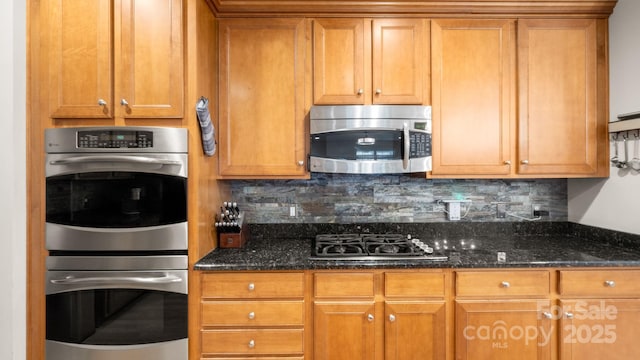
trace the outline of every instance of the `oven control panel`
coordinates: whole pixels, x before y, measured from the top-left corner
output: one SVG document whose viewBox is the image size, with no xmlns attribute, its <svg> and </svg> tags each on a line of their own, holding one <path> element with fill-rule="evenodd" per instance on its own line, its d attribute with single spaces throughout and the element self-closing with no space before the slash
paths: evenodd
<svg viewBox="0 0 640 360">
<path fill-rule="evenodd" d="M 77 148 L 149 148 L 153 147 L 153 131 L 120 130 L 90 130 L 86 131 L 77 131 Z"/>
</svg>

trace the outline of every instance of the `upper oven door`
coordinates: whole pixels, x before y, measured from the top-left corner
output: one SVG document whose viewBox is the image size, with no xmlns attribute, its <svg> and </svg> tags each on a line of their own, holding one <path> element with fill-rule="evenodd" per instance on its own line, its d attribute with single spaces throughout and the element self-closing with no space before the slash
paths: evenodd
<svg viewBox="0 0 640 360">
<path fill-rule="evenodd" d="M 46 200 L 46 245 L 49 250 L 92 251 L 181 250 L 187 250 L 187 154 L 47 154 Z"/>
</svg>

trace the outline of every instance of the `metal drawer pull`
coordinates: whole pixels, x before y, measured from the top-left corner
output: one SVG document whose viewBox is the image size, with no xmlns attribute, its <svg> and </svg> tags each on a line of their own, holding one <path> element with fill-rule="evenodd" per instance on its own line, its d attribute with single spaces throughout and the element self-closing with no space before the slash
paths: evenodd
<svg viewBox="0 0 640 360">
<path fill-rule="evenodd" d="M 511 286 L 509 282 L 507 281 L 502 281 L 500 285 L 501 285 L 501 287 L 505 288 L 509 288 Z"/>
<path fill-rule="evenodd" d="M 253 339 L 249 341 L 248 346 L 249 348 L 253 349 L 255 346 L 255 342 Z"/>
<path fill-rule="evenodd" d="M 362 95 L 364 93 L 364 89 L 360 88 L 361 89 L 358 89 L 357 93 L 358 95 Z"/>
<path fill-rule="evenodd" d="M 395 322 L 396 318 L 393 314 L 390 314 L 389 317 L 389 321 L 391 322 Z"/>
<path fill-rule="evenodd" d="M 106 101 L 102 99 L 98 99 L 98 105 L 101 106 L 106 106 L 107 104 L 107 102 Z"/>
<path fill-rule="evenodd" d="M 255 319 L 255 314 L 254 312 L 251 312 L 248 314 L 248 318 L 251 320 Z"/>
<path fill-rule="evenodd" d="M 248 288 L 249 291 L 251 291 L 255 290 L 255 284 L 253 283 L 249 283 Z"/>
<path fill-rule="evenodd" d="M 574 314 L 571 312 L 567 312 L 566 311 L 565 316 L 568 319 L 572 319 L 574 318 Z"/>
<path fill-rule="evenodd" d="M 616 286 L 616 285 L 615 281 L 610 280 L 606 280 L 604 283 L 604 284 L 606 287 L 610 287 L 612 288 Z"/>
<path fill-rule="evenodd" d="M 375 94 L 379 95 L 380 94 L 382 93 L 382 90 L 378 88 L 378 89 L 375 90 Z"/>
<path fill-rule="evenodd" d="M 372 314 L 368 314 L 367 318 L 369 322 L 372 322 L 374 320 L 374 316 Z"/>
<path fill-rule="evenodd" d="M 121 102 L 120 102 L 122 106 L 128 106 L 129 104 L 126 99 L 122 98 L 124 99 L 121 99 Z"/>
<path fill-rule="evenodd" d="M 544 318 L 548 319 L 552 319 L 553 315 L 549 312 L 543 312 L 543 314 Z"/>
</svg>

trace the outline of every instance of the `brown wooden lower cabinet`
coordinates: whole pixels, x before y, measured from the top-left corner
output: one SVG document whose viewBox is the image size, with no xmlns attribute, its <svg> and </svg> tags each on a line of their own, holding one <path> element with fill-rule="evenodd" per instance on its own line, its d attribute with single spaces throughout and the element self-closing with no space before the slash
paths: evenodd
<svg viewBox="0 0 640 360">
<path fill-rule="evenodd" d="M 480 301 L 456 301 L 456 341 L 455 358 L 459 360 L 507 360 L 520 359 L 535 360 L 552 359 L 552 352 L 555 336 L 552 320 L 541 315 L 541 308 L 548 308 L 550 300 L 505 300 L 501 301 L 484 300 Z"/>
<path fill-rule="evenodd" d="M 247 272 L 207 273 L 202 276 L 201 325 L 201 359 L 231 360 L 402 360 L 406 359 L 479 360 L 574 360 L 593 359 L 624 360 L 637 358 L 640 353 L 640 344 L 635 335 L 640 325 L 640 270 L 631 268 L 567 269 L 530 269 L 348 270 L 292 272 Z"/>
<path fill-rule="evenodd" d="M 553 308 L 552 315 L 557 319 L 561 332 L 558 339 L 559 343 L 560 359 L 565 360 L 592 359 L 602 359 L 613 360 L 634 359 L 640 357 L 640 344 L 636 335 L 640 326 L 640 270 L 608 269 L 587 269 L 583 270 L 559 270 L 559 291 L 560 299 L 557 307 Z"/>
<path fill-rule="evenodd" d="M 424 359 L 446 359 L 446 301 L 386 301 L 385 306 L 385 324 L 384 328 L 385 348 L 385 360 Z"/>
<path fill-rule="evenodd" d="M 342 302 L 315 302 L 314 307 L 314 359 L 321 360 L 366 360 L 375 358 L 375 306 L 373 302 L 355 302 L 346 301 Z"/>
<path fill-rule="evenodd" d="M 304 285 L 304 274 L 300 272 L 231 272 L 219 273 L 204 273 L 201 279 L 202 298 L 200 304 L 200 318 L 201 326 L 200 337 L 201 349 L 200 359 L 254 359 L 300 360 L 304 358 L 304 328 L 305 320 Z"/>
</svg>

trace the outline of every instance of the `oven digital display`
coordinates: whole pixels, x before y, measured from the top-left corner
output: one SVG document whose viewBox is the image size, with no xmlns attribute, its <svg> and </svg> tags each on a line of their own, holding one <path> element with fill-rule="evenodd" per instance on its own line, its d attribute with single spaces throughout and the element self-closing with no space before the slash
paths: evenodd
<svg viewBox="0 0 640 360">
<path fill-rule="evenodd" d="M 153 146 L 153 132 L 149 131 L 119 130 L 90 130 L 86 131 L 78 131 L 77 135 L 77 144 L 78 148 L 149 148 Z"/>
</svg>

